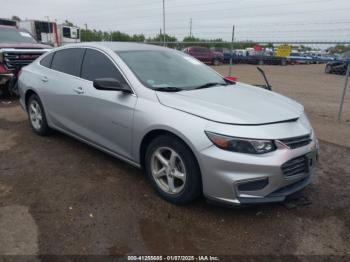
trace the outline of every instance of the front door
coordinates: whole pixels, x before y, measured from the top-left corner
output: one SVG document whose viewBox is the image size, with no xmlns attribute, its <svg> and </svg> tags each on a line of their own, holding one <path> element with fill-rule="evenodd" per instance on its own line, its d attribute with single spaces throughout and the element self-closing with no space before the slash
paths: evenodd
<svg viewBox="0 0 350 262">
<path fill-rule="evenodd" d="M 133 119 L 134 109 L 136 104 L 137 98 L 135 94 L 124 93 L 121 91 L 108 91 L 95 89 L 93 85 L 93 80 L 100 78 L 114 78 L 126 85 L 126 81 L 116 66 L 106 54 L 94 49 L 87 49 L 83 61 L 81 71 L 81 78 L 76 88 L 76 102 L 80 110 L 74 114 L 82 129 L 80 131 L 84 138 L 114 152 L 122 155 L 126 157 L 131 157 Z"/>
</svg>

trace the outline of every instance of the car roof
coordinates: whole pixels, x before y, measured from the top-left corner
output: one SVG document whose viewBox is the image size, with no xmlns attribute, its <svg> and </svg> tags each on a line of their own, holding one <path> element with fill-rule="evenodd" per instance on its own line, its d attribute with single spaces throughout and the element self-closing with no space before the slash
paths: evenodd
<svg viewBox="0 0 350 262">
<path fill-rule="evenodd" d="M 131 42 L 83 42 L 85 43 L 80 43 L 67 45 L 64 47 L 84 47 L 107 48 L 112 50 L 116 52 L 123 51 L 132 51 L 153 50 L 170 50 L 167 48 L 155 45 L 139 43 Z"/>
</svg>

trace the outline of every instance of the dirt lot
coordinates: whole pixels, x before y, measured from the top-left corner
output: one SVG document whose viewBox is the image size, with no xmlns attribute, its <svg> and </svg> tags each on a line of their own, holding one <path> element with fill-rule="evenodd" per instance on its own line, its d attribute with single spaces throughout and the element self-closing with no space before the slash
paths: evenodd
<svg viewBox="0 0 350 262">
<path fill-rule="evenodd" d="M 188 206 L 180 207 L 169 204 L 156 196 L 140 171 L 122 162 L 59 133 L 43 138 L 34 135 L 27 124 L 26 117 L 16 102 L 9 104 L 0 103 L 0 254 L 210 254 L 222 255 L 226 254 L 305 255 L 350 255 L 350 110 L 349 91 L 343 123 L 336 123 L 335 118 L 343 80 L 343 76 L 325 75 L 322 66 L 316 65 L 285 66 L 264 66 L 274 89 L 296 99 L 304 104 L 321 140 L 320 162 L 311 185 L 283 204 L 265 205 L 240 208 L 224 208 L 208 204 L 202 199 Z M 262 81 L 253 66 L 240 65 L 234 67 L 234 72 L 243 82 L 258 83 Z M 225 66 L 217 67 L 220 72 L 227 72 Z"/>
</svg>

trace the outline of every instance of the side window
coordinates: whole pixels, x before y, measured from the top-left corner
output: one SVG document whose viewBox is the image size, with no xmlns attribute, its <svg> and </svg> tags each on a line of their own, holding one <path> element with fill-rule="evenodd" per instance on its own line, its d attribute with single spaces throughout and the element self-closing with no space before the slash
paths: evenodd
<svg viewBox="0 0 350 262">
<path fill-rule="evenodd" d="M 107 56 L 100 52 L 92 49 L 87 49 L 83 61 L 81 77 L 88 80 L 92 81 L 99 78 L 114 78 L 118 80 L 122 83 L 126 83 L 123 77 L 119 71 L 116 67 Z"/>
<path fill-rule="evenodd" d="M 65 49 L 57 51 L 56 52 L 51 65 L 51 68 L 55 70 L 75 76 L 80 76 L 80 72 L 82 60 L 85 49 L 81 48 L 68 48 L 70 49 Z"/>
<path fill-rule="evenodd" d="M 63 37 L 70 38 L 71 38 L 71 29 L 68 27 L 63 27 L 62 32 L 63 30 Z"/>
<path fill-rule="evenodd" d="M 54 52 L 53 52 L 49 54 L 44 57 L 40 62 L 41 65 L 45 67 L 50 68 L 51 66 L 52 59 L 54 55 Z"/>
</svg>

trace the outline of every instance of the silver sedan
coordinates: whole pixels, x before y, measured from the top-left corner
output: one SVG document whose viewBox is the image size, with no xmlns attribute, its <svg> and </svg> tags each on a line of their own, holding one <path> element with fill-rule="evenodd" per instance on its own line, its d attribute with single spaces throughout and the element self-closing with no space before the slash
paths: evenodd
<svg viewBox="0 0 350 262">
<path fill-rule="evenodd" d="M 155 190 L 163 198 L 175 204 L 186 204 L 202 195 L 209 199 L 230 204 L 255 203 L 282 201 L 289 195 L 305 187 L 309 182 L 314 169 L 318 146 L 315 134 L 304 112 L 303 106 L 288 98 L 271 91 L 226 79 L 194 58 L 176 50 L 146 44 L 101 42 L 77 44 L 54 49 L 23 69 L 19 78 L 20 103 L 28 114 L 30 124 L 35 133 L 44 136 L 49 134 L 52 129 L 65 133 L 144 170 Z"/>
</svg>

